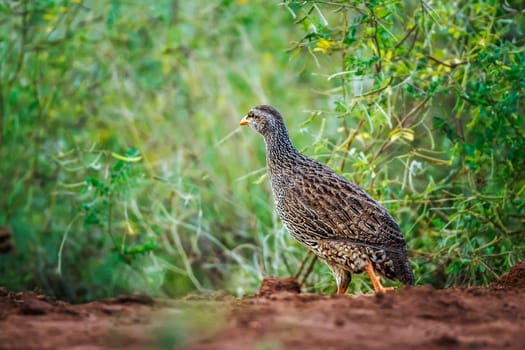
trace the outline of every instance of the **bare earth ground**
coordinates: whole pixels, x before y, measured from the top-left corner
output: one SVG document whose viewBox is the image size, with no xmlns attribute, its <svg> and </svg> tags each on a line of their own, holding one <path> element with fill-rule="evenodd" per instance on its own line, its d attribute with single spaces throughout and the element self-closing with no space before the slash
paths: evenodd
<svg viewBox="0 0 525 350">
<path fill-rule="evenodd" d="M 154 300 L 146 296 L 125 296 L 78 305 L 72 305 L 29 292 L 10 293 L 0 288 L 0 349 L 173 349 L 177 348 L 198 349 L 422 349 L 525 349 L 525 263 L 520 263 L 494 285 L 484 288 L 456 288 L 437 290 L 423 286 L 384 295 L 341 296 L 335 297 L 298 293 L 297 283 L 292 279 L 269 279 L 265 281 L 258 296 L 237 299 L 227 296 L 195 297 L 178 300 Z"/>
</svg>

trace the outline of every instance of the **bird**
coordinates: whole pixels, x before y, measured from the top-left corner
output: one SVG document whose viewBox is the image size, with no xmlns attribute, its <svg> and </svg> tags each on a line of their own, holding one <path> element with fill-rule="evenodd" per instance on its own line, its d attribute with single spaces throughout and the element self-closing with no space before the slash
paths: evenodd
<svg viewBox="0 0 525 350">
<path fill-rule="evenodd" d="M 407 246 L 400 228 L 389 212 L 362 188 L 338 174 L 328 166 L 308 157 L 297 150 L 291 140 L 283 117 L 274 107 L 267 105 L 260 105 L 250 109 L 240 122 L 240 126 L 248 126 L 262 135 L 265 141 L 267 170 L 275 206 L 283 224 L 293 237 L 328 265 L 334 276 L 337 286 L 336 294 L 345 294 L 349 286 L 353 274 L 367 272 L 376 294 L 392 291 L 394 287 L 383 287 L 380 276 L 393 280 L 399 280 L 403 285 L 414 286 L 414 277 L 407 253 Z"/>
</svg>

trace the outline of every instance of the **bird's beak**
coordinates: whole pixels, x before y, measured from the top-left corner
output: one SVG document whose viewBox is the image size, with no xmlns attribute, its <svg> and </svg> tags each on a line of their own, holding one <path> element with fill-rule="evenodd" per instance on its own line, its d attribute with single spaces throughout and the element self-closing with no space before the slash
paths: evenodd
<svg viewBox="0 0 525 350">
<path fill-rule="evenodd" d="M 239 124 L 242 126 L 248 125 L 248 121 L 247 116 L 248 115 L 244 116 L 241 120 Z"/>
</svg>

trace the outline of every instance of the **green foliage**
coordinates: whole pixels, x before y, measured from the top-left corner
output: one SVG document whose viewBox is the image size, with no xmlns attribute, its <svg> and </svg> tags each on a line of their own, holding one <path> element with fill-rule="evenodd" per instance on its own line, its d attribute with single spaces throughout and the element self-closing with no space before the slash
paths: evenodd
<svg viewBox="0 0 525 350">
<path fill-rule="evenodd" d="M 438 286 L 488 283 L 524 257 L 525 229 L 524 185 L 525 155 L 525 122 L 523 111 L 525 81 L 524 14 L 508 4 L 477 2 L 464 3 L 452 2 L 445 3 L 385 1 L 359 2 L 288 1 L 287 6 L 306 33 L 292 50 L 312 55 L 333 83 L 330 95 L 334 102 L 333 112 L 327 113 L 328 118 L 339 118 L 339 127 L 328 150 L 331 164 L 381 199 L 398 216 L 412 249 L 418 283 L 431 283 Z"/>
<path fill-rule="evenodd" d="M 2 175 L 0 203 L 0 226 L 9 227 L 15 251 L 0 257 L 0 284 L 14 289 L 37 288 L 70 300 L 90 299 L 122 292 L 141 291 L 153 294 L 181 295 L 190 291 L 229 288 L 240 294 L 255 290 L 264 273 L 283 275 L 292 270 L 303 251 L 293 243 L 276 219 L 266 185 L 253 185 L 263 172 L 264 152 L 253 135 L 237 136 L 238 122 L 246 110 L 254 104 L 278 100 L 284 113 L 295 111 L 315 100 L 306 87 L 312 78 L 301 73 L 305 60 L 290 61 L 285 50 L 294 33 L 287 13 L 262 1 L 252 4 L 231 1 L 201 2 L 157 1 L 113 2 L 52 0 L 40 1 L 0 2 L 0 60 L 0 171 Z M 285 254 L 292 267 L 282 265 Z"/>
<path fill-rule="evenodd" d="M 300 265 L 306 251 L 292 240 L 276 216 L 264 173 L 264 148 L 260 137 L 247 129 L 239 133 L 238 121 L 251 105 L 271 103 L 284 113 L 296 146 L 365 187 L 395 214 L 408 238 L 418 282 L 442 285 L 487 283 L 523 257 L 525 208 L 523 92 L 524 86 L 523 16 L 520 3 L 452 2 L 448 3 L 384 1 L 287 1 L 270 5 L 265 1 L 97 1 L 0 1 L 0 224 L 11 232 L 15 252 L 0 255 L 0 284 L 12 288 L 38 288 L 69 300 L 83 300 L 132 291 L 172 295 L 223 288 L 239 294 L 255 291 L 264 275 L 292 275 Z M 331 292 L 335 286 L 325 265 L 316 264 L 306 286 L 308 290 Z M 368 282 L 355 279 L 353 289 L 369 290 Z"/>
</svg>

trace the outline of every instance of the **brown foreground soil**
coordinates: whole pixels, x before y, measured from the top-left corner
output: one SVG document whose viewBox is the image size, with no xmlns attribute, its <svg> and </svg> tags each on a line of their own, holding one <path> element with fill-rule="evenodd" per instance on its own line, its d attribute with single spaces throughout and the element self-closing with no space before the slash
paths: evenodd
<svg viewBox="0 0 525 350">
<path fill-rule="evenodd" d="M 525 262 L 517 265 L 497 283 L 487 288 L 458 288 L 435 290 L 429 287 L 417 287 L 383 295 L 341 296 L 324 296 L 298 293 L 298 287 L 294 279 L 267 279 L 263 285 L 259 296 L 237 299 L 225 296 L 201 298 L 196 297 L 179 300 L 154 300 L 146 296 L 126 296 L 78 305 L 72 305 L 29 292 L 12 294 L 0 288 L 0 349 L 181 349 L 408 349 L 525 349 Z"/>
</svg>

